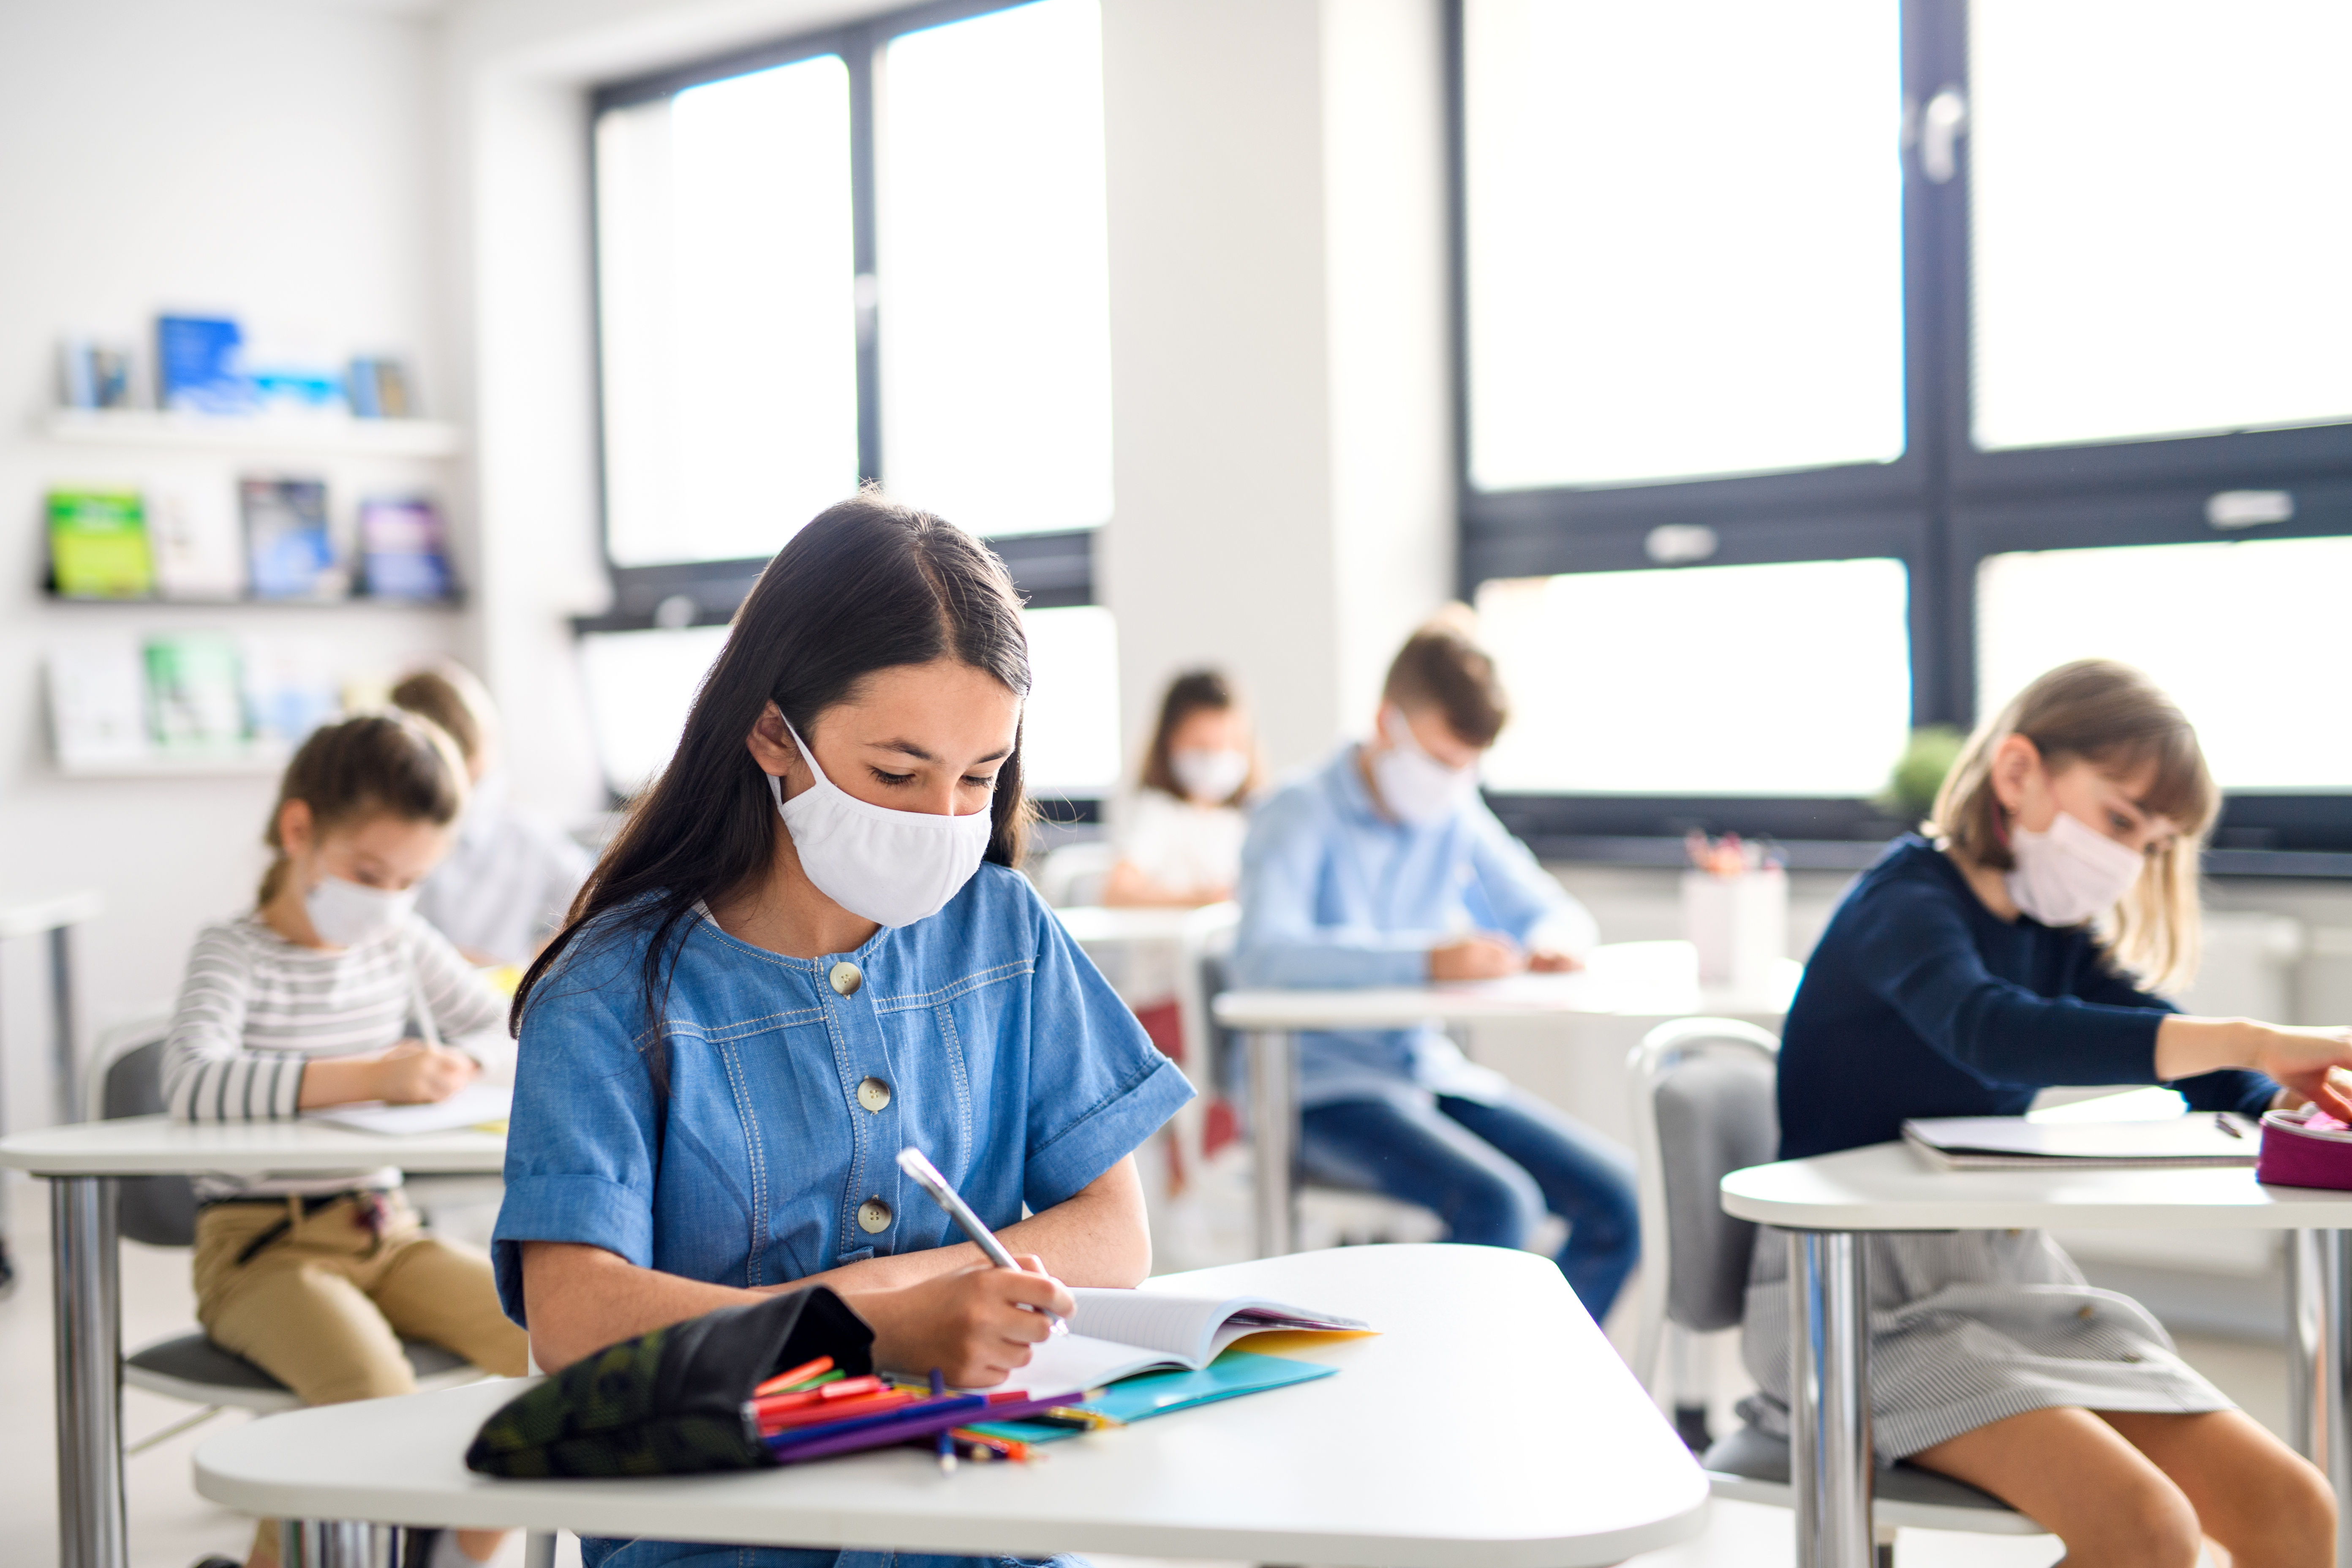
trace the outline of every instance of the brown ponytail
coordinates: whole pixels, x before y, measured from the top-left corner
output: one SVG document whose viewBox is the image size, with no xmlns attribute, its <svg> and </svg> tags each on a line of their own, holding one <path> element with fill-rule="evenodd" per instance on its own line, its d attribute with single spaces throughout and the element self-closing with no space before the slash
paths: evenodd
<svg viewBox="0 0 2352 1568">
<path fill-rule="evenodd" d="M 314 731 L 299 748 L 287 767 L 262 839 L 275 856 L 258 888 L 257 903 L 267 906 L 281 889 L 289 862 L 278 833 L 283 806 L 297 799 L 307 804 L 319 834 L 377 814 L 444 826 L 454 821 L 464 805 L 466 771 L 453 741 L 440 728 L 414 714 L 392 711 L 363 714 Z"/>
</svg>

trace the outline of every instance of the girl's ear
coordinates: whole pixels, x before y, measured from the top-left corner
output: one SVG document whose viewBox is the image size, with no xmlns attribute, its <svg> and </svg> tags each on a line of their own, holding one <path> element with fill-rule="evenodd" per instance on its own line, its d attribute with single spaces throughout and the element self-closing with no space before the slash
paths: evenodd
<svg viewBox="0 0 2352 1568">
<path fill-rule="evenodd" d="M 1988 778 L 2001 809 L 2011 815 L 2017 813 L 2032 782 L 2042 773 L 2043 764 L 2038 748 L 2029 737 L 2012 732 L 1997 743 Z"/>
<path fill-rule="evenodd" d="M 314 817 L 308 802 L 298 798 L 287 799 L 281 805 L 278 820 L 278 837 L 282 852 L 289 858 L 306 855 L 314 847 Z"/>
<path fill-rule="evenodd" d="M 779 708 L 772 701 L 764 705 L 747 739 L 747 748 L 763 772 L 790 781 L 798 768 L 799 754 Z"/>
</svg>

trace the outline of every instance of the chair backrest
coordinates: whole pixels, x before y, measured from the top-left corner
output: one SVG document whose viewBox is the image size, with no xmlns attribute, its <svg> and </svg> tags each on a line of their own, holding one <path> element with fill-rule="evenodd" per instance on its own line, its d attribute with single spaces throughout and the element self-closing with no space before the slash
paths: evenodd
<svg viewBox="0 0 2352 1568">
<path fill-rule="evenodd" d="M 1185 1049 L 1185 1068 L 1201 1087 L 1217 1086 L 1216 1070 L 1222 1059 L 1218 1028 L 1209 1009 L 1216 994 L 1225 988 L 1223 960 L 1232 950 L 1240 918 L 1239 905 L 1228 901 L 1197 909 L 1185 919 L 1177 981 L 1177 998 Z"/>
<path fill-rule="evenodd" d="M 90 1120 L 106 1120 L 163 1113 L 167 1108 L 163 1095 L 162 1058 L 172 1016 L 162 1013 L 144 1016 L 109 1031 L 100 1038 L 89 1081 Z M 155 1246 L 187 1247 L 194 1243 L 196 1208 L 192 1183 L 184 1175 L 125 1178 L 118 1183 L 118 1227 L 122 1237 Z"/>
<path fill-rule="evenodd" d="M 1756 1226 L 1722 1212 L 1718 1184 L 1728 1172 L 1773 1160 L 1779 1141 L 1775 1089 L 1778 1041 L 1768 1031 L 1738 1020 L 1690 1017 L 1662 1025 L 1635 1047 L 1630 1061 L 1641 1216 L 1644 1237 L 1642 1343 L 1636 1358 L 1636 1373 L 1650 1381 L 1666 1322 L 1700 1333 L 1736 1326 L 1741 1320 Z"/>
<path fill-rule="evenodd" d="M 1099 903 L 1108 877 L 1118 860 L 1117 849 L 1108 840 L 1063 845 L 1047 852 L 1036 874 L 1039 891 L 1050 906 L 1059 908 Z"/>
</svg>

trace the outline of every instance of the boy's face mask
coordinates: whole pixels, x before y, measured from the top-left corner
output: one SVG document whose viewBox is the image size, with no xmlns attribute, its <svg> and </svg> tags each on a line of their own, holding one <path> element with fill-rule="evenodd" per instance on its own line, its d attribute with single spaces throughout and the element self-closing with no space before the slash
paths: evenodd
<svg viewBox="0 0 2352 1568">
<path fill-rule="evenodd" d="M 1382 709 L 1381 727 L 1390 745 L 1372 759 L 1371 769 L 1383 805 L 1400 821 L 1415 826 L 1434 823 L 1450 815 L 1475 788 L 1476 764 L 1455 768 L 1440 762 L 1422 748 L 1402 709 L 1392 706 Z"/>
</svg>

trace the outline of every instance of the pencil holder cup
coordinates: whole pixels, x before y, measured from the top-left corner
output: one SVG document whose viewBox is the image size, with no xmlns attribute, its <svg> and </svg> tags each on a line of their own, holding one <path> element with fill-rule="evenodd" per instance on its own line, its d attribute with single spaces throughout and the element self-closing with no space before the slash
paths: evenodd
<svg viewBox="0 0 2352 1568">
<path fill-rule="evenodd" d="M 1681 874 L 1681 906 L 1685 936 L 1696 951 L 1700 983 L 1743 992 L 1762 992 L 1769 984 L 1776 963 L 1787 954 L 1789 891 L 1786 873 L 1778 867 L 1763 867 L 1727 876 L 1693 868 Z"/>
<path fill-rule="evenodd" d="M 2352 1191 L 2352 1130 L 2310 1126 L 2311 1110 L 2273 1110 L 2262 1117 L 2260 1147 L 2255 1170 L 2256 1180 L 2262 1184 Z"/>
</svg>

